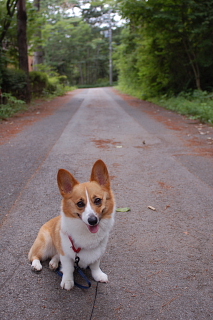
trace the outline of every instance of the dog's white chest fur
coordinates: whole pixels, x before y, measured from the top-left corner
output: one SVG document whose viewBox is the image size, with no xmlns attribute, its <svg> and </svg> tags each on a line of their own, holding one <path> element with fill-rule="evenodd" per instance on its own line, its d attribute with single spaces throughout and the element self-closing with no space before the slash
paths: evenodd
<svg viewBox="0 0 213 320">
<path fill-rule="evenodd" d="M 62 211 L 61 213 L 62 217 L 61 230 L 62 248 L 66 256 L 67 254 L 70 258 L 75 259 L 77 253 L 73 250 L 71 240 L 70 242 L 69 235 L 72 239 L 76 249 L 80 248 L 81 249 L 77 255 L 80 259 L 79 265 L 84 268 L 93 263 L 97 260 L 104 254 L 108 240 L 110 232 L 113 226 L 114 222 L 114 216 L 110 219 L 105 219 L 100 221 L 100 230 L 96 233 L 91 233 L 88 229 L 84 222 L 80 220 L 66 217 Z"/>
</svg>

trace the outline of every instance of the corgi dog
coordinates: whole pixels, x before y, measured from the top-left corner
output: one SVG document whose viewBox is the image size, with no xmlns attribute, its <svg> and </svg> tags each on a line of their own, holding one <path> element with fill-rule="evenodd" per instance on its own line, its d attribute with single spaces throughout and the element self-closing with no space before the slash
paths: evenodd
<svg viewBox="0 0 213 320">
<path fill-rule="evenodd" d="M 49 221 L 42 226 L 34 243 L 29 252 L 28 257 L 32 264 L 31 266 L 34 271 L 39 271 L 43 268 L 40 262 L 50 258 L 49 267 L 53 270 L 57 270 L 60 260 L 63 274 L 61 284 L 62 289 L 70 290 L 74 285 L 73 273 L 76 255 L 79 259 L 79 266 L 82 268 L 90 267 L 91 273 L 95 281 L 104 282 L 108 282 L 108 276 L 100 270 L 100 257 L 104 254 L 107 244 L 110 232 L 114 224 L 115 206 L 115 201 L 113 192 L 110 186 L 110 179 L 107 167 L 102 160 L 97 160 L 93 166 L 89 182 L 79 183 L 71 173 L 64 169 L 59 169 L 57 178 L 59 190 L 62 196 L 61 215 L 54 218 Z"/>
</svg>

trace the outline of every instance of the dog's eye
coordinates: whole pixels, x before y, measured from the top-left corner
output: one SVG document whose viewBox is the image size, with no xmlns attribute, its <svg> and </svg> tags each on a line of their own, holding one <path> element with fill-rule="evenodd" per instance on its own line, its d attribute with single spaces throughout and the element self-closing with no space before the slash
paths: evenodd
<svg viewBox="0 0 213 320">
<path fill-rule="evenodd" d="M 78 202 L 77 205 L 80 209 L 81 208 L 85 207 L 85 204 L 82 200 Z"/>
<path fill-rule="evenodd" d="M 94 201 L 95 204 L 97 205 L 101 205 L 102 201 L 102 199 L 100 198 L 96 198 Z"/>
</svg>

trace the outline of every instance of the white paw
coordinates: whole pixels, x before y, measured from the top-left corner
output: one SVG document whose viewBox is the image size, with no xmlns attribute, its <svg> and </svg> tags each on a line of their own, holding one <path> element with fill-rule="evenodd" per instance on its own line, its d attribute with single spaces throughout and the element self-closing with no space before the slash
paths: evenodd
<svg viewBox="0 0 213 320">
<path fill-rule="evenodd" d="M 99 271 L 93 272 L 92 275 L 95 281 L 100 282 L 106 283 L 108 282 L 108 278 L 107 274 L 103 273 L 100 269 Z"/>
<path fill-rule="evenodd" d="M 55 270 L 58 268 L 58 261 L 51 260 L 49 263 L 49 268 L 54 271 Z"/>
<path fill-rule="evenodd" d="M 42 270 L 42 266 L 39 260 L 37 259 L 33 260 L 32 263 L 31 267 L 32 271 L 33 271 L 37 272 Z"/>
<path fill-rule="evenodd" d="M 74 281 L 72 280 L 63 280 L 63 277 L 61 283 L 62 284 L 60 284 L 62 289 L 70 290 L 71 289 L 74 287 Z"/>
</svg>

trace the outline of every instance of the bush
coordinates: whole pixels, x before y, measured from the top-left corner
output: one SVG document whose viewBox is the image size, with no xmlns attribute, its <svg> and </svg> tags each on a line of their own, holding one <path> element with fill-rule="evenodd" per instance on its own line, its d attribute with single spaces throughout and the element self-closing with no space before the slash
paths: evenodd
<svg viewBox="0 0 213 320">
<path fill-rule="evenodd" d="M 32 71 L 31 73 L 30 71 L 30 76 L 31 88 L 33 97 L 38 97 L 43 95 L 45 91 L 48 87 L 49 84 L 47 75 L 43 72 L 37 71 Z"/>
<path fill-rule="evenodd" d="M 3 94 L 1 103 L 6 104 L 4 107 L 0 105 L 2 117 L 0 114 L 0 118 L 7 118 L 11 113 L 11 115 L 20 110 L 20 104 L 18 101 L 25 100 L 25 96 L 27 81 L 27 76 L 23 71 L 14 69 L 8 69 L 2 68 L 0 74 L 0 88 Z M 48 76 L 48 74 L 44 72 L 40 71 L 33 71 L 29 73 L 32 95 L 35 99 L 37 97 L 52 96 L 59 96 L 64 94 L 69 91 L 74 89 L 67 86 L 67 77 L 62 75 L 58 75 L 56 72 L 52 72 L 52 76 Z M 17 101 L 17 111 L 16 112 L 15 104 Z M 8 103 L 4 101 L 8 99 Z M 18 99 L 15 101 L 14 99 Z"/>
<path fill-rule="evenodd" d="M 3 69 L 2 72 L 2 83 L 1 85 L 3 94 L 4 93 L 11 93 L 12 95 L 18 99 L 24 99 L 24 94 L 27 82 L 27 78 L 25 73 L 21 70 L 11 69 Z"/>
<path fill-rule="evenodd" d="M 19 100 L 10 94 L 8 93 L 3 93 L 2 97 L 5 101 L 5 104 L 0 104 L 0 119 L 2 119 L 4 120 L 10 117 L 16 113 L 22 110 L 27 110 L 25 102 L 21 100 Z"/>
<path fill-rule="evenodd" d="M 58 77 L 54 76 L 56 77 L 52 77 L 48 78 L 48 86 L 47 88 L 48 92 L 52 94 L 57 91 L 57 86 L 59 85 L 59 81 Z"/>
<path fill-rule="evenodd" d="M 59 76 L 58 75 L 59 83 L 65 86 L 66 85 L 68 85 L 68 81 L 67 76 L 63 75 Z"/>
<path fill-rule="evenodd" d="M 59 95 L 63 95 L 66 91 L 67 90 L 68 91 L 66 87 L 67 81 L 67 77 L 65 76 L 60 76 L 56 74 L 54 76 L 50 77 L 45 73 L 40 71 L 34 71 L 30 72 L 30 77 L 32 92 L 33 96 L 36 97 L 47 95 L 55 95 L 55 96 Z"/>
<path fill-rule="evenodd" d="M 71 88 L 65 85 L 67 82 L 67 77 L 65 76 L 53 76 L 55 77 L 50 77 L 48 78 L 48 82 L 47 93 L 55 96 L 59 96 L 64 94 L 68 91 L 73 90 L 73 88 Z"/>
</svg>

